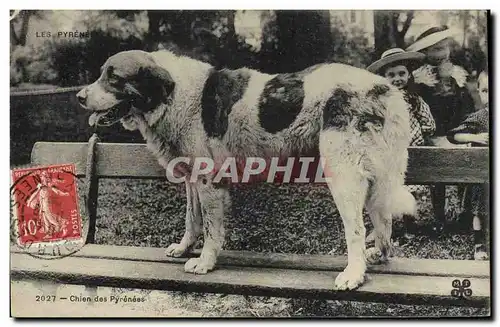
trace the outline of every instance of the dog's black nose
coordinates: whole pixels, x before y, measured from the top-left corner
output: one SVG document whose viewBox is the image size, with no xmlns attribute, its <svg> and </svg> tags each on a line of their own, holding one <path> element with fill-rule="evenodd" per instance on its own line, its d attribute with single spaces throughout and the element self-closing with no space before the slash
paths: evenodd
<svg viewBox="0 0 500 327">
<path fill-rule="evenodd" d="M 81 105 L 85 105 L 86 101 L 86 94 L 85 89 L 82 89 L 81 91 L 76 94 L 76 96 L 78 100 Z"/>
</svg>

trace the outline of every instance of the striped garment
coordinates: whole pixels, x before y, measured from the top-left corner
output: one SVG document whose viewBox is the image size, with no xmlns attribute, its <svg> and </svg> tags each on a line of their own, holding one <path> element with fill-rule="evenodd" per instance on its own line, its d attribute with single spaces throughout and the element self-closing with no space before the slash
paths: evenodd
<svg viewBox="0 0 500 327">
<path fill-rule="evenodd" d="M 410 146 L 418 146 L 425 145 L 425 139 L 433 135 L 436 129 L 435 121 L 431 113 L 430 108 L 426 102 L 417 94 L 412 92 L 405 92 L 405 99 L 411 104 L 410 111 L 411 139 Z"/>
<path fill-rule="evenodd" d="M 418 94 L 405 91 L 405 98 L 410 104 L 410 115 L 411 139 L 410 146 L 421 146 L 426 145 L 425 139 L 433 135 L 436 129 L 436 125 L 428 105 Z M 408 185 L 407 188 L 416 198 L 419 198 L 430 195 L 430 190 L 429 186 L 423 185 Z"/>
</svg>

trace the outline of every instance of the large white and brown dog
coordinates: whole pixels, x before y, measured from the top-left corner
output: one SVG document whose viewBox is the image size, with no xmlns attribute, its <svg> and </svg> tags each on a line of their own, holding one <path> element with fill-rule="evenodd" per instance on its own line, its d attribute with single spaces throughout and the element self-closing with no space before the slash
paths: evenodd
<svg viewBox="0 0 500 327">
<path fill-rule="evenodd" d="M 401 94 L 383 78 L 361 69 L 341 64 L 320 64 L 299 72 L 269 75 L 249 68 L 216 70 L 209 64 L 166 51 L 148 52 L 133 50 L 118 53 L 110 57 L 102 67 L 102 74 L 96 81 L 76 94 L 82 106 L 93 112 L 89 123 L 109 124 L 120 120 L 126 129 L 141 131 L 148 147 L 166 169 L 169 162 L 176 157 L 209 157 L 218 162 L 227 157 L 247 158 L 258 157 L 262 158 L 296 156 L 319 148 L 328 185 L 343 221 L 348 253 L 348 265 L 335 281 L 336 290 L 353 289 L 364 283 L 366 264 L 387 261 L 391 246 L 392 216 L 415 211 L 415 200 L 403 186 L 407 164 L 407 148 L 409 144 L 409 124 L 408 105 Z M 187 200 L 186 231 L 180 243 L 170 245 L 166 251 L 168 256 L 181 256 L 189 250 L 200 234 L 204 234 L 204 244 L 200 258 L 190 258 L 185 265 L 185 272 L 205 274 L 214 268 L 225 239 L 224 220 L 229 213 L 230 203 L 228 186 L 213 182 L 214 173 L 210 172 L 194 181 L 186 180 Z M 363 207 L 367 209 L 375 229 L 375 248 L 365 249 L 365 229 L 362 216 Z M 185 165 L 170 173 L 177 176 L 190 174 L 192 166 Z"/>
</svg>

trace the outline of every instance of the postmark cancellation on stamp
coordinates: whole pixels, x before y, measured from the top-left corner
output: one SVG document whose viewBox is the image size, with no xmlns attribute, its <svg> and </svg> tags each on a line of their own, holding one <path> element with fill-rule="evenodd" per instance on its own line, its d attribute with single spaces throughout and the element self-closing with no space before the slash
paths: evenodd
<svg viewBox="0 0 500 327">
<path fill-rule="evenodd" d="M 13 219 L 11 232 L 15 235 L 17 246 L 26 247 L 34 244 L 47 243 L 54 244 L 71 240 L 82 240 L 82 223 L 77 186 L 77 180 L 74 164 L 65 164 L 31 168 L 13 169 L 11 173 L 11 202 Z"/>
</svg>

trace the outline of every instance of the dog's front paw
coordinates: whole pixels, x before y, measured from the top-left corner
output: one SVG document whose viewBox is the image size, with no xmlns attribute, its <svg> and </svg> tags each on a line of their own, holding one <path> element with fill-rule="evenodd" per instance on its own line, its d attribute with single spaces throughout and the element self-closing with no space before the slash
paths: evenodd
<svg viewBox="0 0 500 327">
<path fill-rule="evenodd" d="M 362 285 L 365 280 L 365 270 L 360 267 L 353 267 L 347 266 L 344 271 L 339 274 L 335 280 L 335 290 L 352 290 Z"/>
<path fill-rule="evenodd" d="M 184 255 L 188 250 L 188 248 L 177 243 L 172 243 L 166 250 L 166 255 L 170 257 L 180 257 Z"/>
<path fill-rule="evenodd" d="M 379 248 L 375 247 L 371 247 L 366 250 L 365 255 L 367 263 L 372 264 L 381 264 L 387 262 L 387 256 L 384 256 Z"/>
<path fill-rule="evenodd" d="M 200 258 L 190 258 L 186 263 L 184 267 L 185 272 L 197 274 L 205 274 L 210 271 L 214 269 L 215 264 L 210 262 L 205 261 Z"/>
</svg>

